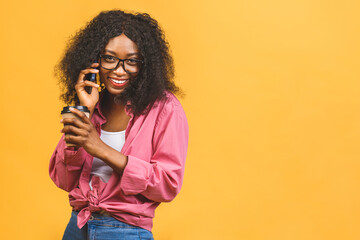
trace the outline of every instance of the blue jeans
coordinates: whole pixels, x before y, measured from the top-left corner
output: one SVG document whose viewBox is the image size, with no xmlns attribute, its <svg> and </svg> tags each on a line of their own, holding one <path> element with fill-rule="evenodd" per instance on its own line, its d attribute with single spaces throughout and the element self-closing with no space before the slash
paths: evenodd
<svg viewBox="0 0 360 240">
<path fill-rule="evenodd" d="M 125 240 L 153 240 L 153 236 L 151 232 L 145 229 L 135 226 L 124 223 L 117 220 L 110 216 L 103 215 L 94 213 L 91 215 L 93 216 L 82 229 L 79 229 L 77 225 L 77 216 L 78 212 L 72 211 L 71 217 L 69 222 L 66 228 L 64 233 L 63 240 L 114 240 L 118 239 Z"/>
</svg>

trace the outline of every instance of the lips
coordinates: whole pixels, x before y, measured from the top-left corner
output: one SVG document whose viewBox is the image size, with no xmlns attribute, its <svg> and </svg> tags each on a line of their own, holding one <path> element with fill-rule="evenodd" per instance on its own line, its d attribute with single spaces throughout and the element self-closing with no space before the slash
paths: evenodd
<svg viewBox="0 0 360 240">
<path fill-rule="evenodd" d="M 108 77 L 108 78 L 113 86 L 118 87 L 122 87 L 124 86 L 128 83 L 129 79 L 125 79 L 115 78 Z"/>
</svg>

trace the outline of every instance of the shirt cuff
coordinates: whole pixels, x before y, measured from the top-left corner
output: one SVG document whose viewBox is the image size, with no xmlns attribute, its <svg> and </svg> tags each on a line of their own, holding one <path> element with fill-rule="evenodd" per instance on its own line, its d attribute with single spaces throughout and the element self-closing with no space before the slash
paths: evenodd
<svg viewBox="0 0 360 240">
<path fill-rule="evenodd" d="M 143 160 L 137 158 L 133 156 L 128 156 L 128 161 L 126 166 L 123 172 L 122 178 L 120 183 L 120 187 L 125 195 L 135 195 L 140 193 L 146 190 L 152 169 L 152 165 L 149 163 Z"/>
<path fill-rule="evenodd" d="M 63 161 L 69 171 L 76 171 L 81 169 L 84 162 L 84 158 L 81 156 L 84 150 L 81 148 L 76 149 L 73 147 L 66 147 L 64 150 L 64 159 Z"/>
</svg>

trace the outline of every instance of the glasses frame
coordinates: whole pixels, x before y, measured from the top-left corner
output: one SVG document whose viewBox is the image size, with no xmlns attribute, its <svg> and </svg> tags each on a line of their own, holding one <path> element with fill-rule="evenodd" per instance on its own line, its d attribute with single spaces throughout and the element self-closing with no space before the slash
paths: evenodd
<svg viewBox="0 0 360 240">
<path fill-rule="evenodd" d="M 126 72 L 130 74 L 139 73 L 143 63 L 144 63 L 144 61 L 139 59 L 121 59 L 117 57 L 109 55 L 107 55 L 99 54 L 99 63 L 100 67 L 101 67 L 107 70 L 114 70 L 118 68 L 121 61 L 122 63 L 122 67 L 124 70 Z M 101 63 L 102 59 L 105 56 L 111 56 L 113 58 L 117 59 L 118 61 L 115 67 L 111 69 L 103 67 Z M 127 71 L 124 65 L 126 60 L 130 60 L 138 62 L 142 63 L 141 64 L 138 71 L 136 72 L 131 72 Z"/>
</svg>

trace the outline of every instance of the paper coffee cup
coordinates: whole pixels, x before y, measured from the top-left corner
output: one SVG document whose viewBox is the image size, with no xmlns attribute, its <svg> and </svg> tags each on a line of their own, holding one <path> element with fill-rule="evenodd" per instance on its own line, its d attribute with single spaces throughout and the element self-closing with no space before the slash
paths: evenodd
<svg viewBox="0 0 360 240">
<path fill-rule="evenodd" d="M 90 113 L 89 109 L 85 106 L 67 106 L 66 108 L 65 106 L 61 112 L 61 114 L 63 119 L 66 118 L 76 118 L 80 120 L 78 116 L 74 114 L 70 111 L 70 108 L 74 108 L 80 110 L 78 111 L 84 112 L 87 117 L 89 118 Z M 68 147 L 75 146 L 77 145 L 70 143 L 66 143 L 66 144 Z M 69 134 L 65 134 L 66 137 Z"/>
</svg>

